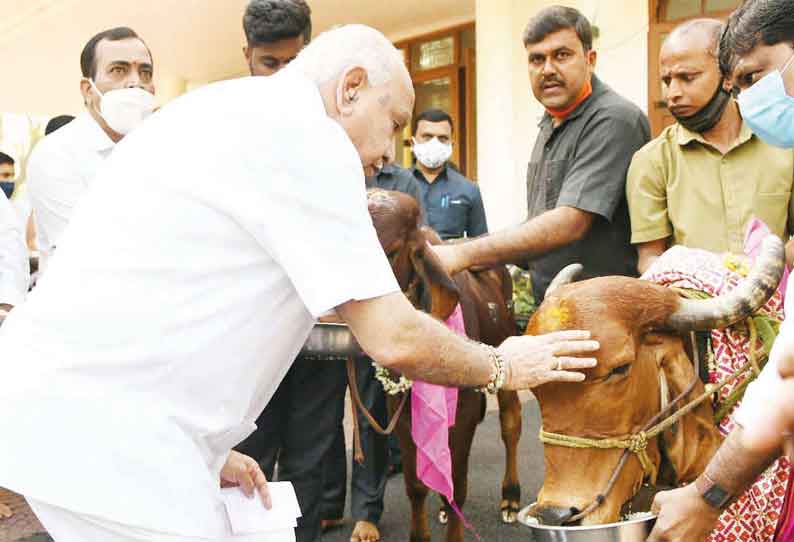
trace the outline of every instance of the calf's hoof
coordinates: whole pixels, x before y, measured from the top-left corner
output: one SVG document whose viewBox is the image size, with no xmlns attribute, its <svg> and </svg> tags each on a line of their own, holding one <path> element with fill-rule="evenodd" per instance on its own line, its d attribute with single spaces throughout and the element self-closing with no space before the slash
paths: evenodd
<svg viewBox="0 0 794 542">
<path fill-rule="evenodd" d="M 517 522 L 517 515 L 520 509 L 520 506 L 518 502 L 506 500 L 503 500 L 500 505 L 501 512 L 502 522 L 506 524 L 511 524 Z"/>
<path fill-rule="evenodd" d="M 448 523 L 448 512 L 444 509 L 443 508 L 439 510 L 438 516 L 438 520 L 440 524 L 445 525 Z"/>
<path fill-rule="evenodd" d="M 13 512 L 11 508 L 6 505 L 0 503 L 0 519 L 7 519 L 13 516 Z"/>
<path fill-rule="evenodd" d="M 377 526 L 370 522 L 364 521 L 357 521 L 351 535 L 350 542 L 380 542 L 380 535 Z"/>
<path fill-rule="evenodd" d="M 517 518 L 517 512 L 509 509 L 503 509 L 502 512 L 502 522 L 506 524 L 511 524 L 516 522 Z"/>
</svg>

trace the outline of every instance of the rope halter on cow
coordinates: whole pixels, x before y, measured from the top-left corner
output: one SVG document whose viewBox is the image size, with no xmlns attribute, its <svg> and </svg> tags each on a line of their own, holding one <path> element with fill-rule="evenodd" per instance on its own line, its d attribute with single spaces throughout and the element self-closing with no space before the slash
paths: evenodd
<svg viewBox="0 0 794 542">
<path fill-rule="evenodd" d="M 695 359 L 695 379 L 686 390 L 672 401 L 664 408 L 641 430 L 632 434 L 616 438 L 595 439 L 565 435 L 548 432 L 541 427 L 539 437 L 544 444 L 574 448 L 621 449 L 625 450 L 605 489 L 591 504 L 578 514 L 566 521 L 570 523 L 580 520 L 602 504 L 613 487 L 631 452 L 637 455 L 646 477 L 655 485 L 658 469 L 648 455 L 648 443 L 672 427 L 682 418 L 690 413 L 711 397 L 716 392 L 733 382 L 749 371 L 755 374 L 754 368 L 757 364 L 754 352 L 750 359 L 739 371 L 715 384 L 706 384 L 704 392 L 682 407 L 657 423 L 657 420 L 668 413 L 678 403 L 691 392 L 698 380 L 699 358 L 693 332 L 691 336 L 693 352 Z"/>
</svg>

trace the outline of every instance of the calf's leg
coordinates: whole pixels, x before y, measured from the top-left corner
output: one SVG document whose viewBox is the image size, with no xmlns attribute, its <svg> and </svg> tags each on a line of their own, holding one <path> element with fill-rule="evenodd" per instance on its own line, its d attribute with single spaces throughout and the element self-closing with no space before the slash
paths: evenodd
<svg viewBox="0 0 794 542">
<path fill-rule="evenodd" d="M 506 455 L 505 472 L 502 484 L 502 500 L 500 504 L 502 519 L 503 523 L 515 523 L 520 507 L 521 488 L 518 476 L 517 451 L 522 429 L 521 406 L 517 392 L 503 390 L 498 392 L 499 412 L 502 438 L 505 448 Z"/>
</svg>

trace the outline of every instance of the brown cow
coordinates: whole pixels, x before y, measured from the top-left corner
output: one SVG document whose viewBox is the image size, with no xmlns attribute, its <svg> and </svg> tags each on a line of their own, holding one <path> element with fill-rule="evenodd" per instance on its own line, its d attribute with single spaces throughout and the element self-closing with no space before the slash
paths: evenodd
<svg viewBox="0 0 794 542">
<path fill-rule="evenodd" d="M 380 241 L 402 289 L 415 306 L 443 320 L 451 314 L 458 302 L 462 305 L 467 336 L 495 346 L 516 332 L 512 312 L 512 282 L 505 268 L 501 267 L 476 273 L 463 272 L 450 279 L 428 245 L 441 242 L 434 231 L 420 226 L 420 211 L 416 201 L 405 194 L 372 189 L 368 194 L 369 208 Z M 455 424 L 450 431 L 455 503 L 462 508 L 466 500 L 468 459 L 476 427 L 483 418 L 485 405 L 483 394 L 471 389 L 462 389 L 459 394 Z M 520 488 L 517 469 L 517 447 L 521 429 L 521 406 L 516 393 L 504 391 L 498 394 L 502 437 L 506 450 L 506 470 L 502 485 L 502 521 L 514 522 L 520 502 Z M 420 542 L 429 541 L 430 535 L 425 503 L 428 490 L 416 477 L 416 451 L 411 436 L 410 398 L 396 427 L 403 458 L 406 492 L 412 504 L 411 541 Z M 447 503 L 447 541 L 463 541 L 463 524 L 455 514 L 449 512 Z M 400 397 L 389 397 L 389 410 L 393 414 Z"/>
<path fill-rule="evenodd" d="M 705 388 L 696 375 L 686 347 L 690 331 L 722 328 L 747 318 L 762 306 L 774 292 L 783 270 L 783 246 L 779 239 L 770 237 L 764 244 L 763 252 L 749 276 L 729 294 L 706 300 L 684 300 L 673 290 L 638 279 L 623 277 L 606 277 L 550 288 L 545 300 L 528 324 L 527 334 L 535 335 L 565 329 L 587 329 L 601 343 L 601 350 L 596 353 L 600 365 L 586 372 L 586 380 L 581 383 L 543 385 L 534 390 L 540 406 L 544 431 L 561 435 L 599 439 L 617 438 L 636 433 L 661 410 L 662 394 L 668 399 L 683 394 L 693 382 L 695 387 L 682 402 L 687 402 L 703 393 Z M 536 504 L 529 513 L 542 523 L 553 525 L 567 524 L 589 506 L 593 510 L 580 520 L 582 524 L 601 524 L 619 520 L 621 507 L 635 495 L 646 476 L 638 455 L 631 452 L 611 491 L 603 495 L 623 452 L 618 449 L 579 449 L 551 443 L 544 446 L 545 479 Z M 722 439 L 714 423 L 711 402 L 707 401 L 647 445 L 648 456 L 656 471 L 671 465 L 674 485 L 691 482 L 702 472 L 720 444 Z M 603 502 L 596 507 L 599 495 L 603 496 Z M 664 381 L 670 390 L 664 395 Z"/>
</svg>

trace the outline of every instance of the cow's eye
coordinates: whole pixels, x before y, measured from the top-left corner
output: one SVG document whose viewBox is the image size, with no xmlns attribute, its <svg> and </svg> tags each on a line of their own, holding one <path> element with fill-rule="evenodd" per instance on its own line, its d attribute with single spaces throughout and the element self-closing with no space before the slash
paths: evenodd
<svg viewBox="0 0 794 542">
<path fill-rule="evenodd" d="M 610 377 L 614 376 L 618 376 L 627 374 L 631 367 L 631 363 L 627 363 L 619 366 L 611 370 L 609 375 Z"/>
</svg>

